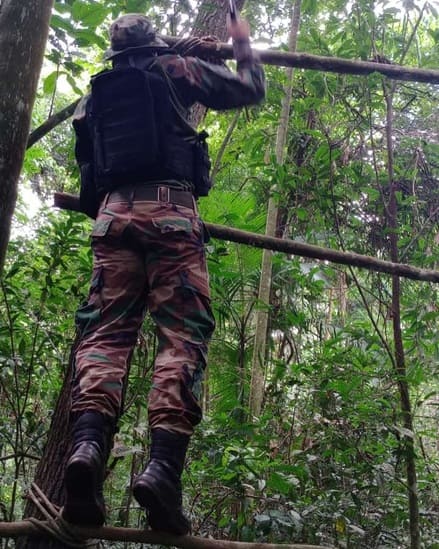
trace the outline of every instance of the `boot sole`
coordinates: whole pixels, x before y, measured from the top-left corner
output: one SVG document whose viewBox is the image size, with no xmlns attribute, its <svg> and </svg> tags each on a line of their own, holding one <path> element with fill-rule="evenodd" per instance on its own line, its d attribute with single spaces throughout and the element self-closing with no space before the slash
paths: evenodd
<svg viewBox="0 0 439 549">
<path fill-rule="evenodd" d="M 102 526 L 105 521 L 105 512 L 103 508 L 103 504 L 96 496 L 97 479 L 93 468 L 80 460 L 76 460 L 69 464 L 66 470 L 64 482 L 67 496 L 65 504 L 62 511 L 62 516 L 67 522 L 90 526 Z"/>
<path fill-rule="evenodd" d="M 160 498 L 160 494 L 156 492 L 154 488 L 146 483 L 140 482 L 133 486 L 133 494 L 140 506 L 146 509 L 148 513 L 148 519 L 151 529 L 162 531 L 178 535 L 185 535 L 191 533 L 191 528 L 190 523 L 182 513 L 182 512 L 175 509 L 171 509 L 162 502 Z"/>
</svg>

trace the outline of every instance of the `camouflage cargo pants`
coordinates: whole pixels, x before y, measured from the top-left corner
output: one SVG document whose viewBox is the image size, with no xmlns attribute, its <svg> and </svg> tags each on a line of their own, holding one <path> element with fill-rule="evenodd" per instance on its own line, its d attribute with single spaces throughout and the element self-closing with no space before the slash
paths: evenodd
<svg viewBox="0 0 439 549">
<path fill-rule="evenodd" d="M 203 372 L 206 364 L 207 344 L 214 328 L 214 321 L 210 305 L 209 281 L 206 265 L 202 224 L 195 211 L 189 208 L 165 202 L 135 201 L 131 202 L 108 202 L 101 207 L 92 232 L 92 247 L 94 255 L 93 274 L 88 302 L 78 310 L 76 320 L 82 335 L 75 354 L 75 372 L 72 411 L 96 410 L 116 418 L 120 412 L 124 382 L 132 353 L 146 310 L 150 313 L 157 327 L 158 349 L 154 365 L 153 382 L 148 402 L 149 423 L 152 428 L 160 428 L 179 433 L 192 434 L 193 428 L 201 419 L 200 397 Z"/>
</svg>

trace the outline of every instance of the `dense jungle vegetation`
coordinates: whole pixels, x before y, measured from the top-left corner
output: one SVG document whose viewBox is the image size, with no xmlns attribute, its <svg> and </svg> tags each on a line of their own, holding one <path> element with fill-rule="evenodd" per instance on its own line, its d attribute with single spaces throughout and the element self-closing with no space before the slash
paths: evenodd
<svg viewBox="0 0 439 549">
<path fill-rule="evenodd" d="M 184 475 L 185 507 L 193 522 L 194 535 L 245 541 L 305 543 L 349 549 L 420 548 L 439 549 L 439 285 L 278 253 L 272 253 L 268 303 L 259 296 L 262 250 L 212 238 L 206 245 L 217 328 L 210 349 L 203 396 L 204 418 L 193 439 Z M 346 250 L 427 269 L 439 270 L 439 88 L 430 84 L 386 79 L 381 75 L 358 76 L 295 68 L 290 79 L 284 67 L 266 65 L 267 99 L 261 106 L 236 112 L 207 112 L 199 127 L 207 129 L 216 185 L 199 206 L 204 221 L 264 234 L 269 196 L 277 203 L 276 235 L 329 248 Z M 13 521 L 22 519 L 26 493 L 41 457 L 75 338 L 74 314 L 78 305 L 86 299 L 91 269 L 89 242 L 91 221 L 81 214 L 52 208 L 54 191 L 79 192 L 71 120 L 65 120 L 27 150 L 0 292 L 0 520 Z M 433 1 L 305 0 L 294 4 L 300 15 L 296 49 L 300 52 L 437 69 L 439 57 L 438 4 Z M 162 35 L 189 36 L 200 9 L 209 9 L 209 0 L 56 0 L 32 121 L 33 130 L 86 92 L 90 76 L 103 68 L 109 22 L 119 14 L 135 11 L 150 15 Z M 148 455 L 147 398 L 155 349 L 154 328 L 147 317 L 132 362 L 123 416 L 113 450 L 106 487 L 109 524 L 143 528 L 145 519 L 129 491 L 130 480 L 142 467 Z M 251 23 L 253 44 L 260 49 L 288 50 L 293 2 L 286 0 L 247 0 L 241 12 Z M 268 337 L 254 357 L 256 318 L 268 313 Z M 287 89 L 292 94 L 286 124 L 281 112 Z M 104 541 L 102 547 L 127 548 L 135 544 Z M 11 549 L 15 541 L 3 539 L 1 548 Z M 254 403 L 254 383 L 262 398 Z M 279 152 L 279 131 L 285 129 Z M 227 2 L 217 2 L 225 13 Z"/>
</svg>

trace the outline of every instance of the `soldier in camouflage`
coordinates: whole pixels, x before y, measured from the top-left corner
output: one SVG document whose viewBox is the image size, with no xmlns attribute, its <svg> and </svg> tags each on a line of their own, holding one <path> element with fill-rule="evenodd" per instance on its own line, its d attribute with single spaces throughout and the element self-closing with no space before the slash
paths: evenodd
<svg viewBox="0 0 439 549">
<path fill-rule="evenodd" d="M 90 180 L 81 190 L 81 199 L 85 212 L 97 217 L 92 232 L 93 272 L 88 302 L 77 311 L 77 322 L 81 335 L 75 354 L 75 372 L 71 407 L 73 445 L 65 475 L 66 501 L 62 515 L 68 522 L 99 526 L 105 522 L 105 509 L 102 491 L 105 465 L 122 404 L 123 388 L 131 357 L 146 310 L 150 313 L 157 327 L 158 347 L 148 405 L 151 445 L 149 462 L 144 472 L 137 476 L 133 485 L 134 497 L 147 512 L 150 528 L 181 535 L 190 532 L 190 523 L 182 511 L 181 477 L 188 443 L 195 427 L 201 420 L 200 394 L 208 342 L 214 329 L 204 246 L 205 236 L 196 206 L 197 189 L 188 177 L 171 177 L 164 168 L 140 181 L 127 181 L 106 191 L 95 184 L 90 193 Z M 148 18 L 138 14 L 128 14 L 117 19 L 110 28 L 111 48 L 106 54 L 114 66 L 133 66 L 154 71 L 163 76 L 171 92 L 173 108 L 170 132 L 190 141 L 195 133 L 187 122 L 188 109 L 196 102 L 217 110 L 229 109 L 259 103 L 264 97 L 264 74 L 249 45 L 249 27 L 242 19 L 228 22 L 237 64 L 237 73 L 195 57 L 181 57 L 156 35 Z M 84 179 L 93 172 L 93 139 L 87 119 L 87 105 L 91 98 L 86 98 L 79 106 L 73 119 L 77 137 L 76 156 Z"/>
</svg>

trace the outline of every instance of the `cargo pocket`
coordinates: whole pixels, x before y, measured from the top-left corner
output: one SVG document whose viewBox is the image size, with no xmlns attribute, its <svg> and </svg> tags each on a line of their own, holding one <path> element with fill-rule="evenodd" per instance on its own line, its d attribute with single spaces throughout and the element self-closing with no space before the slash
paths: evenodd
<svg viewBox="0 0 439 549">
<path fill-rule="evenodd" d="M 161 234 L 178 233 L 183 233 L 188 235 L 193 232 L 193 225 L 190 219 L 181 217 L 162 217 L 160 218 L 153 218 L 152 220 L 153 226 L 161 232 Z"/>
<path fill-rule="evenodd" d="M 99 215 L 94 224 L 91 235 L 93 237 L 102 237 L 106 236 L 109 232 L 112 223 L 114 218 L 106 213 Z"/>
</svg>

